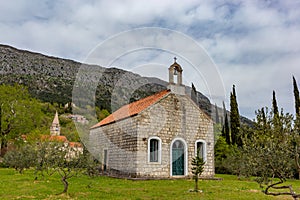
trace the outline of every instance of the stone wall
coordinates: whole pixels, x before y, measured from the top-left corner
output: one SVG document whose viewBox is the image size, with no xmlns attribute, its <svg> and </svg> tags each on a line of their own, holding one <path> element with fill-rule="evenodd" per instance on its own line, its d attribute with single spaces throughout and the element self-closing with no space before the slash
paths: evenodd
<svg viewBox="0 0 300 200">
<path fill-rule="evenodd" d="M 201 139 L 206 141 L 207 154 L 207 158 L 202 177 L 214 177 L 214 137 L 212 120 L 200 110 L 190 98 L 184 95 L 176 95 L 171 93 L 136 116 L 129 118 L 101 127 L 92 130 L 90 135 L 94 151 L 99 156 L 99 160 L 103 163 L 103 155 L 104 149 L 108 149 L 108 168 L 118 172 L 120 174 L 137 177 L 148 177 L 167 178 L 171 176 L 170 165 L 171 142 L 179 138 L 183 140 L 187 143 L 187 176 L 192 176 L 191 169 L 191 160 L 195 155 L 195 141 Z M 148 139 L 152 136 L 156 136 L 160 138 L 162 143 L 161 154 L 161 162 L 151 164 L 148 160 Z"/>
<path fill-rule="evenodd" d="M 171 155 L 170 157 L 171 142 L 177 138 L 183 139 L 188 144 L 187 153 L 188 162 L 187 165 L 187 175 L 191 177 L 191 160 L 195 155 L 195 141 L 201 139 L 206 141 L 207 157 L 206 163 L 204 169 L 203 177 L 214 177 L 214 145 L 213 124 L 209 117 L 204 114 L 192 101 L 189 97 L 181 95 L 170 94 L 154 105 L 140 113 L 138 120 L 138 151 L 137 156 L 138 160 L 137 167 L 138 176 L 163 177 L 170 177 L 171 173 L 170 168 L 170 163 Z M 152 136 L 158 136 L 162 141 L 161 163 L 152 163 L 148 162 L 148 138 Z"/>
<path fill-rule="evenodd" d="M 111 170 L 120 174 L 127 174 L 131 176 L 136 174 L 136 169 L 137 161 L 136 163 L 137 147 L 137 122 L 136 120 L 137 116 L 125 119 L 115 123 L 100 127 L 91 130 L 90 135 L 90 141 L 93 153 L 93 155 L 99 155 L 98 160 L 104 164 L 104 150 L 108 150 L 107 159 L 107 171 Z"/>
</svg>

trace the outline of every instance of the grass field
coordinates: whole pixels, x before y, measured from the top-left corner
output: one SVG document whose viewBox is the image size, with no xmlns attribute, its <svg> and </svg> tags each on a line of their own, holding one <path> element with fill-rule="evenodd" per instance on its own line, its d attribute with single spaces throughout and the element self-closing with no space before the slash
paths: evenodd
<svg viewBox="0 0 300 200">
<path fill-rule="evenodd" d="M 70 179 L 69 195 L 55 195 L 63 191 L 63 186 L 60 181 L 58 176 L 47 177 L 42 180 L 34 181 L 34 175 L 32 170 L 25 171 L 25 174 L 20 174 L 12 169 L 6 169 L 0 168 L 0 199 L 88 199 L 131 199 L 135 200 L 144 199 L 148 200 L 157 199 L 217 199 L 242 199 L 293 199 L 288 196 L 273 197 L 264 195 L 256 182 L 244 180 L 243 181 L 237 180 L 236 176 L 226 175 L 215 175 L 223 179 L 222 181 L 210 180 L 203 180 L 199 182 L 199 186 L 203 193 L 193 193 L 187 191 L 194 188 L 194 180 L 158 180 L 136 181 L 121 179 L 117 179 L 106 177 L 102 177 L 90 178 L 83 175 L 76 177 Z M 300 181 L 290 181 L 296 190 L 300 187 Z"/>
</svg>

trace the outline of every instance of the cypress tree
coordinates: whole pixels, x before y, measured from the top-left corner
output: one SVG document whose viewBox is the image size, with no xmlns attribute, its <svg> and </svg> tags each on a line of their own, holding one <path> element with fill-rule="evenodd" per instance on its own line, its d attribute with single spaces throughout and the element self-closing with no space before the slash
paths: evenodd
<svg viewBox="0 0 300 200">
<path fill-rule="evenodd" d="M 215 105 L 215 109 L 216 119 L 216 123 L 220 123 L 219 117 L 218 108 L 216 104 Z"/>
<path fill-rule="evenodd" d="M 239 146 L 242 145 L 239 141 L 240 141 L 238 137 L 239 137 L 240 119 L 239 113 L 238 106 L 236 98 L 235 85 L 233 85 L 233 89 L 230 95 L 230 118 L 231 136 L 231 142 L 233 145 L 236 144 Z"/>
<path fill-rule="evenodd" d="M 2 105 L 0 102 L 0 134 L 2 137 Z"/>
<path fill-rule="evenodd" d="M 267 121 L 265 111 L 263 107 L 261 110 L 262 115 L 263 125 L 266 126 L 267 125 Z"/>
<path fill-rule="evenodd" d="M 273 110 L 274 116 L 279 116 L 279 113 L 277 104 L 275 91 L 273 89 L 273 101 L 272 99 Z"/>
<path fill-rule="evenodd" d="M 222 122 L 224 125 L 225 121 L 225 117 L 227 113 L 224 101 L 222 102 L 223 104 L 223 120 Z"/>
<path fill-rule="evenodd" d="M 262 132 L 266 133 L 268 129 L 269 131 L 268 127 L 268 124 L 267 119 L 268 121 L 266 114 L 268 113 L 268 109 L 266 106 L 266 112 L 264 107 L 262 107 L 262 108 L 258 110 L 255 112 L 256 114 L 257 127 L 258 129 L 264 131 Z"/>
<path fill-rule="evenodd" d="M 296 79 L 295 79 L 293 75 L 293 85 L 294 89 L 295 105 L 295 109 L 297 119 L 300 114 L 299 112 L 300 106 L 300 102 L 299 91 L 297 85 Z"/>
<path fill-rule="evenodd" d="M 230 137 L 230 132 L 228 119 L 227 112 L 225 115 L 225 119 L 224 124 L 222 130 L 222 135 L 225 139 L 227 144 L 231 145 L 229 144 L 231 144 Z"/>
<path fill-rule="evenodd" d="M 300 134 L 300 110 L 299 112 L 300 108 L 300 100 L 299 91 L 297 85 L 296 79 L 295 79 L 293 75 L 293 85 L 294 89 L 295 105 L 296 118 L 295 123 L 295 131 L 299 133 L 297 134 Z"/>
<path fill-rule="evenodd" d="M 198 106 L 197 97 L 197 91 L 193 83 L 192 84 L 191 97 L 191 98 Z"/>
<path fill-rule="evenodd" d="M 273 123 L 276 129 L 280 130 L 281 131 L 283 130 L 283 126 L 281 125 L 283 125 L 280 119 L 280 115 L 278 110 L 278 106 L 277 104 L 275 91 L 273 91 L 273 97 L 272 101 L 273 109 L 274 116 L 273 117 Z"/>
</svg>

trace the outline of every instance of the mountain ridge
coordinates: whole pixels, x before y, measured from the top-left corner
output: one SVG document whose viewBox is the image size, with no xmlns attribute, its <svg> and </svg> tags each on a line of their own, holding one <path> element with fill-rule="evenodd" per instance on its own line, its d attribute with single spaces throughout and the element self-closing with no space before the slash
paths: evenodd
<svg viewBox="0 0 300 200">
<path fill-rule="evenodd" d="M 8 45 L 0 44 L 0 84 L 12 84 L 17 83 L 27 86 L 31 95 L 36 98 L 46 102 L 58 103 L 63 105 L 72 101 L 72 93 L 77 74 L 81 66 L 95 67 L 102 72 L 102 76 L 98 84 L 96 91 L 96 100 L 95 104 L 101 109 L 106 109 L 111 112 L 119 108 L 125 102 L 131 102 L 155 93 L 165 89 L 168 83 L 155 77 L 144 77 L 131 72 L 116 68 L 107 68 L 97 65 L 91 65 L 82 63 L 68 59 L 45 55 L 37 52 L 33 52 L 26 50 L 22 50 Z M 197 91 L 198 103 L 200 108 L 206 113 L 214 118 L 214 105 L 211 104 L 208 98 L 201 93 Z M 121 76 L 128 86 L 128 88 L 116 87 Z M 191 88 L 186 86 L 186 92 L 190 94 Z M 116 88 L 119 95 L 114 95 Z"/>
</svg>

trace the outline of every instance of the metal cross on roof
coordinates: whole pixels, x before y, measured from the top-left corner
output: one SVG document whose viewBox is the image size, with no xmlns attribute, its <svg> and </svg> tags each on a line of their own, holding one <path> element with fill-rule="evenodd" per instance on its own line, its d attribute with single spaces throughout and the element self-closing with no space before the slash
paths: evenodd
<svg viewBox="0 0 300 200">
<path fill-rule="evenodd" d="M 176 62 L 177 58 L 175 56 L 174 58 L 174 62 Z"/>
</svg>

